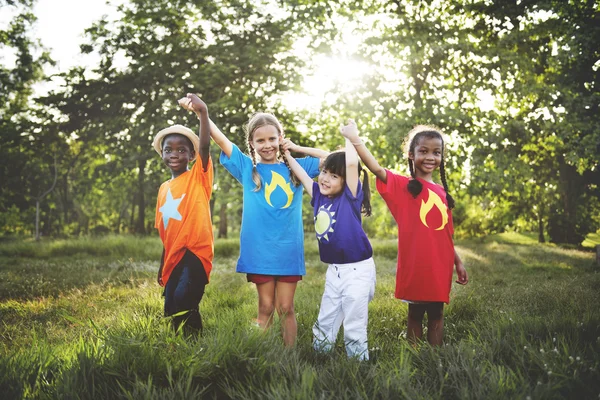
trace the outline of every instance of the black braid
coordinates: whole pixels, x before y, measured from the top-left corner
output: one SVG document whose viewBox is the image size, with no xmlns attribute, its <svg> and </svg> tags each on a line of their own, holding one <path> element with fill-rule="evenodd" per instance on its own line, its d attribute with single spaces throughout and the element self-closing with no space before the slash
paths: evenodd
<svg viewBox="0 0 600 400">
<path fill-rule="evenodd" d="M 365 216 L 370 216 L 372 213 L 372 208 L 370 200 L 371 200 L 371 196 L 369 184 L 369 178 L 366 169 L 361 168 L 360 162 L 358 165 L 359 173 L 359 177 L 362 170 L 363 174 L 363 180 L 362 187 L 364 195 L 362 205 L 361 212 L 365 214 Z"/>
<path fill-rule="evenodd" d="M 262 184 L 259 173 L 258 173 L 256 165 L 255 155 L 255 151 L 253 147 L 249 144 L 249 151 L 253 166 L 252 175 L 252 179 L 256 186 L 252 191 L 257 192 L 261 190 Z"/>
<path fill-rule="evenodd" d="M 455 202 L 452 196 L 449 194 L 448 187 L 446 179 L 444 163 L 444 161 L 442 157 L 442 161 L 439 168 L 440 168 L 440 177 L 444 188 L 446 192 L 446 197 L 449 209 L 453 209 L 455 206 Z"/>
<path fill-rule="evenodd" d="M 294 186 L 298 186 L 300 184 L 300 180 L 298 178 L 293 172 L 291 169 L 286 157 L 283 156 L 284 152 L 283 146 L 280 143 L 279 148 L 279 150 L 278 159 L 283 161 L 290 172 L 290 177 L 291 181 Z"/>
<path fill-rule="evenodd" d="M 409 158 L 408 160 L 409 168 L 410 173 L 412 178 L 408 183 L 407 187 L 408 191 L 412 194 L 413 198 L 416 198 L 421 192 L 423 187 L 421 182 L 416 178 L 415 170 L 414 169 L 413 160 Z"/>
</svg>

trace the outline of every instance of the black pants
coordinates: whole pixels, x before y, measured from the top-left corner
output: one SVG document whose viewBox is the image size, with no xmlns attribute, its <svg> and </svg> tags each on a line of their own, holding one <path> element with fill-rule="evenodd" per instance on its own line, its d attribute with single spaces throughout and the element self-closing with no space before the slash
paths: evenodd
<svg viewBox="0 0 600 400">
<path fill-rule="evenodd" d="M 175 316 L 172 320 L 173 327 L 176 331 L 183 322 L 186 333 L 202 332 L 202 321 L 199 309 L 199 304 L 203 296 L 208 279 L 201 261 L 187 249 L 185 255 L 172 272 L 165 287 L 164 294 L 165 299 L 164 310 L 165 316 L 170 316 L 175 314 L 182 313 L 182 315 Z"/>
</svg>

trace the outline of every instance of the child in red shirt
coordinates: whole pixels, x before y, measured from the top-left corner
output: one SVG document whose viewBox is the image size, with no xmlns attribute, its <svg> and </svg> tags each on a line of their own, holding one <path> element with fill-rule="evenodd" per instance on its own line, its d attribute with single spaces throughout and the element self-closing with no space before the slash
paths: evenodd
<svg viewBox="0 0 600 400">
<path fill-rule="evenodd" d="M 209 204 L 213 182 L 213 167 L 209 153 L 210 135 L 209 117 L 206 104 L 201 103 L 194 109 L 200 120 L 200 135 L 195 135 L 190 129 L 180 125 L 175 125 L 164 129 L 157 133 L 153 145 L 171 172 L 172 178 L 163 183 L 159 190 L 156 211 L 156 226 L 164 246 L 158 277 L 158 283 L 165 288 L 164 292 L 165 302 L 164 306 L 165 316 L 184 313 L 174 317 L 172 321 L 173 327 L 177 330 L 181 324 L 185 323 L 186 332 L 195 333 L 202 330 L 202 319 L 198 308 L 211 272 L 214 252 L 214 242 Z M 201 161 L 194 163 L 190 169 L 188 164 L 194 161 L 199 155 Z"/>
<path fill-rule="evenodd" d="M 409 302 L 407 337 L 413 344 L 422 337 L 422 326 L 424 314 L 428 314 L 428 325 L 427 338 L 431 345 L 441 345 L 443 337 L 443 304 L 448 303 L 454 265 L 458 276 L 457 283 L 465 285 L 468 281 L 467 273 L 453 245 L 453 226 L 451 210 L 454 206 L 454 201 L 448 193 L 443 159 L 444 145 L 443 135 L 435 128 L 421 125 L 414 128 L 409 134 L 406 150 L 411 177 L 401 176 L 382 168 L 366 147 L 355 131 L 344 131 L 344 135 L 353 143 L 359 156 L 368 168 L 377 177 L 376 186 L 398 224 L 398 258 L 395 297 Z M 443 187 L 433 182 L 432 173 L 439 167 Z"/>
</svg>

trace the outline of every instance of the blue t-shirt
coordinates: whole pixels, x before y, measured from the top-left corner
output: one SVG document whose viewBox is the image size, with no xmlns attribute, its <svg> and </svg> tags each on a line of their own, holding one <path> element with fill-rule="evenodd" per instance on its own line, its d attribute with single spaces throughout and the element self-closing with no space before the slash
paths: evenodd
<svg viewBox="0 0 600 400">
<path fill-rule="evenodd" d="M 318 242 L 321 261 L 330 264 L 342 264 L 362 261 L 372 257 L 373 251 L 370 243 L 361 225 L 361 207 L 364 195 L 360 181 L 358 185 L 355 198 L 345 183 L 342 193 L 334 198 L 330 198 L 321 194 L 316 181 L 313 185 L 313 197 L 311 203 L 314 208 L 315 229 Z"/>
<path fill-rule="evenodd" d="M 253 164 L 251 158 L 240 151 L 235 144 L 229 158 L 221 151 L 220 162 L 243 186 L 243 209 L 240 239 L 240 255 L 236 268 L 236 272 L 271 275 L 305 275 L 304 250 L 304 234 L 302 220 L 302 185 L 294 186 L 291 181 L 289 168 L 283 163 L 271 164 L 258 163 L 256 167 L 262 182 L 261 190 L 254 192 L 255 184 L 252 179 Z M 296 159 L 311 177 L 318 176 L 319 159 L 310 157 Z"/>
</svg>

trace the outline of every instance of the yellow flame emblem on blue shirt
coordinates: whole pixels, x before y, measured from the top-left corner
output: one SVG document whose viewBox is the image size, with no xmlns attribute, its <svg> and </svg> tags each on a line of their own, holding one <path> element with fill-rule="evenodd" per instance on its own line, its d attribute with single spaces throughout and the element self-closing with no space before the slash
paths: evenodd
<svg viewBox="0 0 600 400">
<path fill-rule="evenodd" d="M 420 217 L 421 220 L 424 225 L 429 228 L 429 227 L 426 221 L 427 214 L 429 213 L 434 206 L 436 206 L 440 212 L 442 217 L 442 225 L 434 230 L 442 230 L 448 222 L 447 207 L 439 196 L 434 192 L 430 189 L 428 189 L 429 195 L 427 202 L 423 201 L 421 202 Z"/>
<path fill-rule="evenodd" d="M 271 182 L 266 184 L 265 189 L 265 198 L 268 204 L 272 207 L 271 199 L 271 195 L 277 187 L 281 188 L 287 196 L 287 203 L 281 208 L 283 209 L 287 208 L 291 205 L 293 198 L 294 193 L 291 188 L 290 183 L 286 181 L 284 177 L 272 170 L 272 177 Z"/>
</svg>

